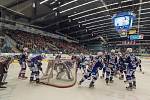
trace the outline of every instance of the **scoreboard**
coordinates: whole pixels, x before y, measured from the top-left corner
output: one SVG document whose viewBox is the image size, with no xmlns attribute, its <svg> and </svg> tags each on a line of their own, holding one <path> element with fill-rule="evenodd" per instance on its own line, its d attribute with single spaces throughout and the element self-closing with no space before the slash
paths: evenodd
<svg viewBox="0 0 150 100">
<path fill-rule="evenodd" d="M 127 32 L 129 32 L 129 31 L 132 27 L 133 26 L 133 22 L 135 19 L 135 14 L 131 12 L 120 12 L 122 13 L 115 14 L 112 18 L 116 31 L 122 36 L 127 36 Z"/>
</svg>

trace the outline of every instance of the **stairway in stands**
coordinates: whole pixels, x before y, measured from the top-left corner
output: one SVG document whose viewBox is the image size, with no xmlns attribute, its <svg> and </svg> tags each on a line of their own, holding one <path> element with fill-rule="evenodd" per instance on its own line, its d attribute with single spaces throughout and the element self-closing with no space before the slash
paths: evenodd
<svg viewBox="0 0 150 100">
<path fill-rule="evenodd" d="M 17 43 L 16 42 L 16 41 L 12 39 L 12 38 L 5 34 L 5 40 L 7 44 L 7 46 L 8 44 L 10 48 L 11 47 L 12 52 L 16 53 L 20 53 L 21 51 L 16 48 Z"/>
<path fill-rule="evenodd" d="M 60 49 L 51 43 L 47 43 L 47 45 L 51 47 L 52 50 L 57 51 Z"/>
</svg>

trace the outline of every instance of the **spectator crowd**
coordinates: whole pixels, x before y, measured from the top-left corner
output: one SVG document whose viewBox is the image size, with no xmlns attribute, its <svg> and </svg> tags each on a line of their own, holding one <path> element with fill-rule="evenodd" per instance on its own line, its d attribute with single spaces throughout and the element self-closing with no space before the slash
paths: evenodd
<svg viewBox="0 0 150 100">
<path fill-rule="evenodd" d="M 11 38 L 16 41 L 17 45 L 16 46 L 17 49 L 21 50 L 25 47 L 29 48 L 30 51 L 34 53 L 41 52 L 49 53 L 53 53 L 60 52 L 60 51 L 64 53 L 79 53 L 81 52 L 88 53 L 88 50 L 84 47 L 76 43 L 71 43 L 67 41 L 61 39 L 57 39 L 46 36 L 41 36 L 43 35 L 30 33 L 20 31 L 16 30 L 18 31 L 7 30 L 6 34 Z"/>
</svg>

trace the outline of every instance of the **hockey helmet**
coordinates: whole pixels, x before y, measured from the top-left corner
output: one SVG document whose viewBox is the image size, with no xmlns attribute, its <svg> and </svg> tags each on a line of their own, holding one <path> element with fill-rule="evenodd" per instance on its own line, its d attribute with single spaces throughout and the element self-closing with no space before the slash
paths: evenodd
<svg viewBox="0 0 150 100">
<path fill-rule="evenodd" d="M 97 52 L 97 56 L 102 56 L 103 54 L 103 52 Z"/>
<path fill-rule="evenodd" d="M 127 51 L 128 52 L 132 52 L 132 48 L 127 48 L 126 52 Z"/>
<path fill-rule="evenodd" d="M 111 53 L 115 53 L 115 50 L 113 49 L 112 48 Z"/>
<path fill-rule="evenodd" d="M 117 54 L 121 56 L 123 54 L 121 52 L 117 52 L 119 53 Z"/>
</svg>

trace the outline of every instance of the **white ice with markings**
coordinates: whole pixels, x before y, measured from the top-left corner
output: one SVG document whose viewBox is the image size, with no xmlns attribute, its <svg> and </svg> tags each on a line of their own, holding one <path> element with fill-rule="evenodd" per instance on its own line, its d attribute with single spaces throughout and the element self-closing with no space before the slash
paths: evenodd
<svg viewBox="0 0 150 100">
<path fill-rule="evenodd" d="M 143 74 L 137 70 L 136 74 L 137 78 L 137 89 L 132 91 L 127 91 L 125 88 L 125 83 L 117 78 L 114 79 L 114 83 L 107 86 L 106 87 L 105 82 L 104 80 L 99 78 L 96 82 L 95 86 L 96 87 L 91 89 L 89 88 L 88 87 L 88 82 L 86 82 L 81 86 L 80 87 L 76 84 L 74 87 L 62 89 L 49 86 L 43 85 L 30 84 L 28 79 L 26 80 L 21 80 L 17 79 L 18 74 L 19 70 L 19 64 L 11 64 L 10 69 L 9 67 L 9 72 L 7 81 L 9 82 L 7 86 L 7 89 L 0 89 L 0 100 L 150 100 L 150 60 L 142 60 L 142 65 L 144 72 L 144 74 Z M 29 68 L 27 71 L 27 75 L 29 78 L 30 73 Z M 81 78 L 80 75 L 79 77 L 78 75 L 78 82 Z M 46 62 L 42 67 L 47 66 Z"/>
</svg>

